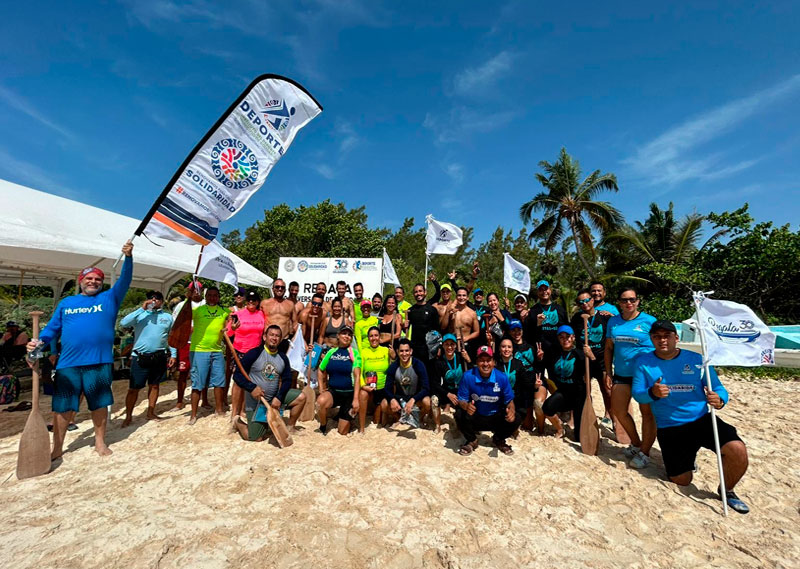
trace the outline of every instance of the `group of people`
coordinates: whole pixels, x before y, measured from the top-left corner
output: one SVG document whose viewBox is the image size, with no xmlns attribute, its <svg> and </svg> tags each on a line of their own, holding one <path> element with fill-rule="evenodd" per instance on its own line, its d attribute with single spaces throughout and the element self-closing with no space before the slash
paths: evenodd
<svg viewBox="0 0 800 569">
<path fill-rule="evenodd" d="M 346 282 L 335 283 L 337 295 L 326 301 L 327 283 L 319 283 L 307 305 L 298 300 L 299 283 L 274 280 L 271 297 L 263 300 L 257 291 L 238 289 L 231 307 L 220 306 L 219 289 L 192 282 L 184 300 L 169 314 L 160 292 L 150 291 L 144 304 L 121 321 L 120 326 L 133 328 L 135 336 L 123 427 L 130 424 L 140 389 L 148 385 L 148 419 L 157 420 L 158 385 L 172 372 L 178 383 L 176 407 L 183 408 L 186 384 L 191 383 L 189 423 L 197 421 L 199 405 L 208 405 L 208 388 L 213 389 L 216 414 L 225 414 L 230 390 L 230 411 L 235 427 L 245 440 L 258 441 L 268 438 L 267 405 L 279 412 L 287 408 L 290 429 L 312 401 L 298 377 L 313 388 L 319 431 L 326 433 L 330 418 L 341 435 L 355 426 L 363 433 L 369 417 L 378 425 L 408 424 L 438 429 L 449 412 L 465 440 L 458 453 L 468 455 L 476 451 L 479 431 L 491 431 L 494 444 L 504 455 L 514 453 L 507 440 L 522 429 L 544 436 L 549 421 L 556 436 L 565 436 L 565 421 L 572 424 L 572 435 L 577 441 L 587 386 L 584 372 L 599 382 L 605 408 L 604 424 L 626 433 L 632 443 L 624 450 L 632 468 L 646 468 L 657 437 L 668 477 L 677 484 L 690 484 L 699 447 L 715 449 L 708 407 L 723 408 L 729 395 L 711 368 L 712 390 L 706 390 L 700 355 L 678 348 L 675 325 L 640 311 L 637 290 L 624 287 L 617 296 L 619 309 L 606 301 L 605 285 L 596 281 L 578 294 L 573 317 L 555 300 L 547 280 L 536 282 L 534 304 L 522 293 L 510 300 L 474 286 L 480 268 L 475 264 L 470 282 L 459 286 L 454 272 L 443 285 L 431 274 L 432 296 L 423 282 L 414 285 L 410 304 L 401 285 L 391 295 L 366 298 L 361 283 L 354 285 L 351 299 Z M 126 258 L 117 284 L 103 293 L 103 272 L 91 266 L 79 274 L 80 294 L 62 300 L 40 338 L 27 343 L 30 350 L 59 337 L 61 342 L 53 399 L 54 425 L 53 459 L 61 455 L 65 430 L 85 395 L 96 430 L 95 448 L 101 455 L 111 453 L 104 441 L 108 407 L 111 403 L 111 357 L 116 313 L 132 279 L 132 245 L 127 242 L 122 250 Z M 717 419 L 727 493 L 725 498 L 734 510 L 746 513 L 747 507 L 732 491 L 747 468 L 747 452 L 735 428 Z M 303 369 L 293 370 L 287 353 L 299 328 L 308 347 Z M 632 397 L 641 405 L 641 434 L 628 410 Z"/>
</svg>

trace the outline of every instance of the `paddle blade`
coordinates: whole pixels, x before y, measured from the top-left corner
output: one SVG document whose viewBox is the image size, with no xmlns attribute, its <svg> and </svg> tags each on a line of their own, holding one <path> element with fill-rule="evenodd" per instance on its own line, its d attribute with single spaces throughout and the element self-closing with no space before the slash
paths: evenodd
<svg viewBox="0 0 800 569">
<path fill-rule="evenodd" d="M 581 427 L 579 437 L 581 448 L 583 453 L 592 456 L 597 454 L 599 443 L 599 429 L 597 423 L 597 419 L 590 398 L 584 405 L 581 417 Z"/>
<path fill-rule="evenodd" d="M 50 436 L 42 414 L 38 409 L 34 408 L 29 415 L 20 439 L 17 468 L 16 474 L 18 479 L 24 479 L 42 475 L 48 473 L 51 467 L 51 449 Z"/>
<path fill-rule="evenodd" d="M 168 338 L 168 345 L 177 349 L 183 348 L 190 340 L 192 332 L 192 319 L 190 318 L 182 322 L 181 326 L 174 326 L 170 332 Z"/>
<path fill-rule="evenodd" d="M 315 415 L 315 400 L 316 398 L 314 390 L 310 386 L 306 385 L 302 391 L 306 398 L 306 401 L 299 420 L 304 422 L 313 420 Z"/>
<path fill-rule="evenodd" d="M 282 418 L 273 407 L 265 402 L 267 413 L 267 422 L 281 449 L 292 445 L 293 441 Z"/>
</svg>

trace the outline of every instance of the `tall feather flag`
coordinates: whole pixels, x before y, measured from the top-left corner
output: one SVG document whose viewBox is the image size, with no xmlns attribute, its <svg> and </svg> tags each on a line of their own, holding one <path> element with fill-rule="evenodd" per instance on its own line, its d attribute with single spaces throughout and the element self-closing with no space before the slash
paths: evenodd
<svg viewBox="0 0 800 569">
<path fill-rule="evenodd" d="M 272 74 L 257 77 L 233 103 L 199 142 L 170 180 L 134 234 L 193 244 L 209 245 L 218 234 L 219 224 L 236 214 L 262 185 L 272 168 L 288 149 L 299 131 L 322 111 L 322 107 L 306 89 L 293 80 Z"/>
</svg>

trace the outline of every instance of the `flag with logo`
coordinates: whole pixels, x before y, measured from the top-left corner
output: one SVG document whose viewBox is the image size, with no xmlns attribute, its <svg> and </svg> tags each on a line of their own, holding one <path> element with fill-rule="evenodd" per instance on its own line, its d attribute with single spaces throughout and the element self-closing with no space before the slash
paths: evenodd
<svg viewBox="0 0 800 569">
<path fill-rule="evenodd" d="M 301 372 L 305 372 L 306 344 L 302 332 L 302 325 L 299 325 L 287 353 L 287 357 L 291 367 L 294 371 Z"/>
<path fill-rule="evenodd" d="M 730 301 L 711 299 L 702 294 L 695 294 L 695 301 L 697 312 L 697 325 L 701 327 L 706 347 L 706 358 L 711 365 L 751 366 L 774 365 L 775 336 L 748 306 Z"/>
<path fill-rule="evenodd" d="M 290 79 L 269 74 L 256 78 L 228 109 L 197 145 L 176 172 L 137 229 L 135 234 L 194 244 L 209 245 L 218 234 L 219 224 L 236 214 L 262 185 L 272 168 L 288 149 L 299 131 L 322 111 L 322 107 L 302 86 Z"/>
<path fill-rule="evenodd" d="M 223 282 L 235 287 L 238 287 L 238 275 L 235 264 L 230 253 L 215 240 L 204 246 L 200 257 L 200 261 L 198 266 L 197 275 L 203 277 L 219 282 Z"/>
<path fill-rule="evenodd" d="M 390 283 L 395 285 L 400 286 L 401 284 L 397 276 L 394 268 L 390 258 L 387 253 L 385 249 L 383 251 L 383 283 Z"/>
<path fill-rule="evenodd" d="M 457 226 L 453 224 L 435 220 L 431 214 L 426 217 L 427 224 L 426 243 L 426 254 L 443 254 L 454 255 L 463 243 L 463 234 L 461 229 Z"/>
<path fill-rule="evenodd" d="M 530 270 L 526 265 L 516 261 L 509 253 L 504 253 L 504 286 L 521 292 L 528 295 L 531 287 Z"/>
</svg>

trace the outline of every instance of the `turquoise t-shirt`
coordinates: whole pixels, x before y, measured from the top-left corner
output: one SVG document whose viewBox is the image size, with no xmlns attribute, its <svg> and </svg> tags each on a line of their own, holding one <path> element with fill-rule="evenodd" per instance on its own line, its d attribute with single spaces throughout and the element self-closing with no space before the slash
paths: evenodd
<svg viewBox="0 0 800 569">
<path fill-rule="evenodd" d="M 649 335 L 650 329 L 656 318 L 644 312 L 640 312 L 637 317 L 630 320 L 625 320 L 619 315 L 609 319 L 607 327 L 607 335 L 614 343 L 614 354 L 613 358 L 614 372 L 617 376 L 632 377 L 634 373 L 636 360 L 641 354 L 652 352 L 654 348 Z"/>
</svg>

